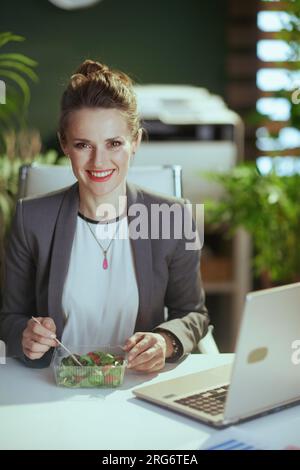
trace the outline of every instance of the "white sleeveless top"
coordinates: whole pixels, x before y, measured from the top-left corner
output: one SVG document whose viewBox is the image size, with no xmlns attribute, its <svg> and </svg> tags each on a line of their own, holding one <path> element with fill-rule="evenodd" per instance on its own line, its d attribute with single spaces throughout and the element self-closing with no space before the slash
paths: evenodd
<svg viewBox="0 0 300 470">
<path fill-rule="evenodd" d="M 63 331 L 62 340 L 66 345 L 82 346 L 121 345 L 133 334 L 138 310 L 139 298 L 138 289 L 130 240 L 128 234 L 128 220 L 126 216 L 111 223 L 101 223 L 93 222 L 89 219 L 84 219 L 82 215 L 78 213 L 77 224 L 71 254 L 69 266 L 63 290 L 62 305 L 65 318 L 65 327 Z M 90 226 L 104 250 L 108 247 L 107 256 L 108 269 L 103 269 L 104 254 L 88 227 Z"/>
</svg>

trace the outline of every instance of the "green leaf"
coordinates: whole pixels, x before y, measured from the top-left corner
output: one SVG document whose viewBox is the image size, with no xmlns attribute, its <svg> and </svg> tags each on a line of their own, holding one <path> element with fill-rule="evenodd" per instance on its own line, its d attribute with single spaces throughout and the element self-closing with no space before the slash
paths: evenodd
<svg viewBox="0 0 300 470">
<path fill-rule="evenodd" d="M 36 73 L 29 67 L 28 66 L 21 63 L 10 60 L 2 60 L 0 55 L 0 76 L 1 74 L 1 67 L 6 67 L 10 69 L 13 68 L 20 71 L 21 72 L 25 75 L 26 75 L 33 81 L 38 81 L 38 77 Z"/>
<path fill-rule="evenodd" d="M 17 61 L 26 65 L 30 67 L 35 67 L 39 64 L 37 62 L 30 58 L 22 54 L 16 53 L 9 53 L 5 54 L 1 53 L 0 56 L 0 60 L 12 60 Z"/>
<path fill-rule="evenodd" d="M 0 33 L 0 47 L 1 47 L 7 43 L 12 41 L 19 42 L 24 41 L 25 39 L 23 36 L 15 35 L 9 32 L 3 32 L 5 33 Z"/>
</svg>

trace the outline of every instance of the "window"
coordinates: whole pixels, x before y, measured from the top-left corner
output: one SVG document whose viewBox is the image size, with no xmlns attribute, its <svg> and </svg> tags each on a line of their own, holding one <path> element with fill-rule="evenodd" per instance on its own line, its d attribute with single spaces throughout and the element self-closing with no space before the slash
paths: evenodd
<svg viewBox="0 0 300 470">
<path fill-rule="evenodd" d="M 297 15 L 297 9 L 293 10 L 296 3 L 291 0 L 283 2 L 272 0 L 259 0 L 259 6 L 260 10 L 257 15 L 257 25 L 259 32 L 257 44 L 257 55 L 259 66 L 256 78 L 256 84 L 259 92 L 259 96 L 256 103 L 256 110 L 262 117 L 262 123 L 256 132 L 256 144 L 260 159 L 260 164 L 265 171 L 271 164 L 267 157 L 281 157 L 281 160 L 276 160 L 276 168 L 283 168 L 282 172 L 290 172 L 291 168 L 299 170 L 299 166 L 295 161 L 295 156 L 300 156 L 300 133 L 298 129 L 300 122 L 300 104 L 293 103 L 292 96 L 293 91 L 300 87 L 299 54 L 300 48 L 299 44 L 300 34 L 300 19 Z M 281 163 L 283 155 L 286 159 L 286 164 Z"/>
</svg>

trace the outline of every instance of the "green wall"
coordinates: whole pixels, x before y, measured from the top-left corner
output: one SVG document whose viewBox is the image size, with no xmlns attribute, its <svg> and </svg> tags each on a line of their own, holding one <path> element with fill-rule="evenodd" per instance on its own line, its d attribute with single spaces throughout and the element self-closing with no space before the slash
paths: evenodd
<svg viewBox="0 0 300 470">
<path fill-rule="evenodd" d="M 29 112 L 29 124 L 40 129 L 45 144 L 50 145 L 51 139 L 56 131 L 60 97 L 68 77 L 83 59 L 90 58 L 101 60 L 114 67 L 124 70 L 140 83 L 167 83 L 192 84 L 206 87 L 211 91 L 223 95 L 225 78 L 225 16 L 226 0 L 104 0 L 92 8 L 70 12 L 58 9 L 46 0 L 1 0 L 0 11 L 0 30 L 12 32 L 26 36 L 26 42 L 7 46 L 3 51 L 19 50 L 38 61 L 39 85 L 32 85 L 32 100 Z"/>
</svg>

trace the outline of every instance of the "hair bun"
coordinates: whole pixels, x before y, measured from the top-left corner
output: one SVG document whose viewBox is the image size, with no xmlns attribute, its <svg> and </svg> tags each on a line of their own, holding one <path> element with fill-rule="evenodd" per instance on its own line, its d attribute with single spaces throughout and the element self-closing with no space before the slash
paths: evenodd
<svg viewBox="0 0 300 470">
<path fill-rule="evenodd" d="M 89 82 L 94 81 L 106 81 L 109 76 L 113 73 L 110 70 L 108 66 L 92 60 L 85 60 L 71 77 L 70 80 L 70 85 L 74 90 Z"/>
<path fill-rule="evenodd" d="M 128 75 L 123 72 L 116 70 L 112 70 L 106 65 L 96 61 L 90 60 L 85 60 L 71 77 L 70 83 L 72 88 L 75 89 L 88 82 L 104 82 L 111 85 L 113 81 L 118 81 L 123 83 L 127 87 L 131 88 L 133 84 L 132 80 Z"/>
<path fill-rule="evenodd" d="M 108 66 L 92 60 L 85 60 L 79 67 L 76 71 L 75 74 L 80 74 L 88 78 L 95 76 L 97 74 L 106 74 L 110 71 Z"/>
<path fill-rule="evenodd" d="M 132 80 L 126 73 L 113 69 L 102 63 L 89 59 L 81 63 L 71 78 L 62 96 L 61 103 L 61 112 L 59 126 L 59 130 L 62 141 L 66 141 L 66 130 L 69 124 L 69 117 L 72 112 L 84 108 L 117 109 L 124 112 L 132 136 L 136 139 L 140 129 L 140 120 L 137 109 L 137 103 Z"/>
</svg>

